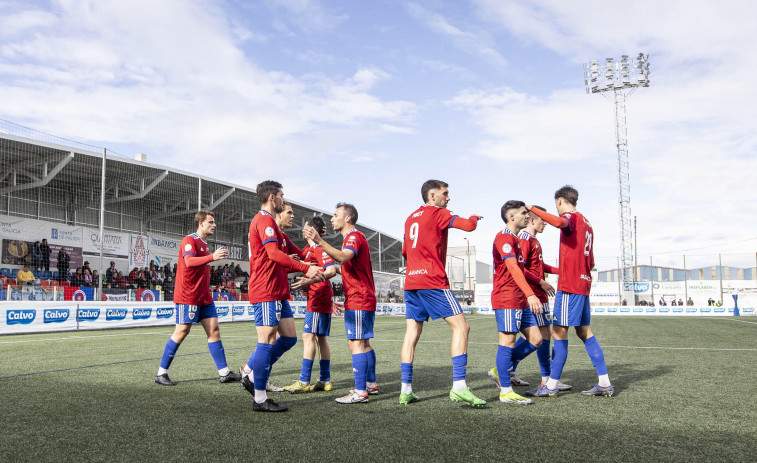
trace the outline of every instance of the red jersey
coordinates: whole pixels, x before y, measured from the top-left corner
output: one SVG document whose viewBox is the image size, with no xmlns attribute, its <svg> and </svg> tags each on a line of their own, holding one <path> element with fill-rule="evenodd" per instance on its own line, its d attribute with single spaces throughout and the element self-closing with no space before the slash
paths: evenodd
<svg viewBox="0 0 757 463">
<path fill-rule="evenodd" d="M 282 249 L 287 255 L 295 255 L 301 259 L 304 259 L 305 255 L 305 249 L 302 250 L 292 242 L 286 233 L 282 231 L 281 233 L 284 237 L 284 241 Z"/>
<path fill-rule="evenodd" d="M 542 248 L 536 237 L 525 231 L 521 231 L 518 236 L 522 254 L 524 257 L 524 266 L 526 271 L 530 272 L 541 280 L 544 280 L 544 269 L 542 252 Z M 539 284 L 535 284 L 529 280 L 529 284 L 541 303 L 546 303 L 549 301 L 547 293 L 542 288 Z"/>
<path fill-rule="evenodd" d="M 188 267 L 184 260 L 184 256 L 202 257 L 210 255 L 208 243 L 206 242 L 195 233 L 187 236 L 182 240 L 180 247 L 180 252 L 178 260 L 173 299 L 175 304 L 194 305 L 207 305 L 214 302 L 210 291 L 210 268 L 208 263 L 194 267 Z"/>
<path fill-rule="evenodd" d="M 457 216 L 447 209 L 435 206 L 423 205 L 409 216 L 406 222 L 403 243 L 403 253 L 406 257 L 407 261 L 405 284 L 405 290 L 428 289 L 449 289 L 450 285 L 445 269 L 449 227 Z"/>
<path fill-rule="evenodd" d="M 264 246 L 269 242 L 276 242 L 278 247 L 282 252 L 287 253 L 287 248 L 288 241 L 277 225 L 272 215 L 265 211 L 260 211 L 253 219 L 250 226 L 248 237 L 250 272 L 248 287 L 249 303 L 284 300 L 290 298 L 288 279 L 288 271 L 286 267 L 277 264 L 269 258 Z"/>
<path fill-rule="evenodd" d="M 341 272 L 345 297 L 345 310 L 357 310 L 375 311 L 376 305 L 375 287 L 373 278 L 370 251 L 367 240 L 364 234 L 355 228 L 346 234 L 343 241 L 342 250 L 350 249 L 356 254 L 352 259 L 341 265 Z"/>
<path fill-rule="evenodd" d="M 308 292 L 307 311 L 322 313 L 332 313 L 333 292 L 331 282 L 327 280 L 311 284 L 308 288 Z M 324 270 L 328 267 L 335 264 L 332 258 L 318 245 L 312 246 L 308 245 L 301 250 L 305 255 L 305 262 L 316 262 L 319 268 Z"/>
<path fill-rule="evenodd" d="M 573 211 L 562 214 L 561 217 L 567 219 L 571 224 L 567 227 L 561 229 L 560 241 L 558 286 L 557 290 L 574 294 L 589 295 L 592 281 L 591 270 L 594 266 L 593 245 L 593 230 L 589 221 L 579 212 Z"/>
<path fill-rule="evenodd" d="M 493 289 L 491 296 L 492 306 L 493 309 L 521 309 L 525 308 L 527 304 L 525 295 L 517 284 L 505 263 L 506 258 L 513 257 L 517 260 L 519 268 L 524 272 L 524 261 L 518 237 L 506 228 L 495 236 L 493 247 L 494 272 Z"/>
</svg>

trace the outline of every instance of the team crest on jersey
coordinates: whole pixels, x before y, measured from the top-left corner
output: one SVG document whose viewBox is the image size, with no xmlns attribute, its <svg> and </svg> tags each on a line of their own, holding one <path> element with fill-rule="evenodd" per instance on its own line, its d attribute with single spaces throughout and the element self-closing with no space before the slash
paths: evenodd
<svg viewBox="0 0 757 463">
<path fill-rule="evenodd" d="M 502 249 L 503 253 L 503 254 L 507 254 L 511 252 L 512 252 L 512 246 L 508 244 L 504 244 Z"/>
<path fill-rule="evenodd" d="M 190 251 L 192 249 L 192 245 L 190 244 L 186 244 L 185 247 L 185 251 Z"/>
<path fill-rule="evenodd" d="M 323 252 L 322 255 L 323 258 L 325 259 L 329 257 L 327 253 L 325 252 Z"/>
<path fill-rule="evenodd" d="M 269 237 L 273 237 L 275 234 L 275 232 L 273 228 L 271 227 L 267 227 L 265 230 L 265 235 Z"/>
</svg>

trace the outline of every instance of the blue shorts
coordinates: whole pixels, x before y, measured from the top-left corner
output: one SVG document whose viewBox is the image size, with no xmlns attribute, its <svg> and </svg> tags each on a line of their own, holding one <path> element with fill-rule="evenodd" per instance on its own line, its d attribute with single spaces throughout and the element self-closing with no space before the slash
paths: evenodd
<svg viewBox="0 0 757 463">
<path fill-rule="evenodd" d="M 175 304 L 175 324 L 188 324 L 197 323 L 202 320 L 208 318 L 217 318 L 216 307 L 212 301 L 209 305 L 199 305 Z"/>
<path fill-rule="evenodd" d="M 513 333 L 519 332 L 521 328 L 521 319 L 523 315 L 523 309 L 494 309 L 498 332 Z"/>
<path fill-rule="evenodd" d="M 411 319 L 422 322 L 428 321 L 429 317 L 433 320 L 440 318 L 445 318 L 463 313 L 460 305 L 451 290 L 447 289 L 420 289 L 416 290 L 405 290 L 406 315 L 406 319 Z"/>
<path fill-rule="evenodd" d="M 555 297 L 554 314 L 554 325 L 563 326 L 589 326 L 591 317 L 590 312 L 590 303 L 589 296 L 585 295 L 580 295 L 559 291 L 558 290 Z"/>
<path fill-rule="evenodd" d="M 344 310 L 344 319 L 347 339 L 351 340 L 368 339 L 373 338 L 373 331 L 375 316 L 375 311 L 355 310 Z"/>
<path fill-rule="evenodd" d="M 279 301 L 270 301 L 255 303 L 253 305 L 256 326 L 278 326 L 281 318 L 293 318 L 293 313 L 290 307 L 288 300 L 281 300 Z"/>
<path fill-rule="evenodd" d="M 307 311 L 305 315 L 305 320 L 303 328 L 303 333 L 309 333 L 321 336 L 329 336 L 332 316 L 331 313 L 322 313 Z"/>
<path fill-rule="evenodd" d="M 542 313 L 538 314 L 533 314 L 536 320 L 536 324 L 540 327 L 545 326 L 549 326 L 552 324 L 550 314 L 549 302 L 545 302 L 541 304 L 543 308 Z"/>
</svg>

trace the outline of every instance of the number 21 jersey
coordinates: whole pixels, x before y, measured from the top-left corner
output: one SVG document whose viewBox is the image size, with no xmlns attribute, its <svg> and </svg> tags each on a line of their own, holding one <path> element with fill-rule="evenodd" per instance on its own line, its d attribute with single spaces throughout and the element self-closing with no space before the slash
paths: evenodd
<svg viewBox="0 0 757 463">
<path fill-rule="evenodd" d="M 561 217 L 566 219 L 570 222 L 569 226 L 561 229 L 560 241 L 558 286 L 556 290 L 574 294 L 589 295 L 592 281 L 591 270 L 594 266 L 593 245 L 593 230 L 589 221 L 579 212 L 573 211 L 562 214 Z"/>
</svg>

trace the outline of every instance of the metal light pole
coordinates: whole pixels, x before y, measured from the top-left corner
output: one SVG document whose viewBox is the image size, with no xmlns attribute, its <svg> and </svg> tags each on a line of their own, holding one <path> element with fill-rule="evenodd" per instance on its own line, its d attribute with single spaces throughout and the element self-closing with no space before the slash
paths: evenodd
<svg viewBox="0 0 757 463">
<path fill-rule="evenodd" d="M 596 60 L 591 60 L 589 64 L 584 63 L 584 80 L 587 93 L 599 93 L 609 100 L 614 102 L 616 129 L 617 163 L 618 177 L 619 207 L 621 244 L 621 260 L 623 280 L 623 291 L 627 298 L 634 298 L 635 276 L 633 270 L 634 245 L 632 239 L 630 195 L 629 161 L 627 143 L 626 112 L 625 101 L 638 87 L 649 87 L 649 67 L 648 56 L 641 53 L 635 58 L 629 59 L 629 55 L 622 55 L 621 60 L 616 62 L 614 58 L 606 58 L 605 63 L 600 63 Z M 613 98 L 607 97 L 607 92 L 612 92 Z"/>
<path fill-rule="evenodd" d="M 467 260 L 468 273 L 467 276 L 467 286 L 469 291 L 472 290 L 472 287 L 470 278 L 472 277 L 470 263 L 470 243 L 467 237 L 464 237 L 465 242 L 466 240 L 467 248 L 466 252 Z"/>
</svg>

